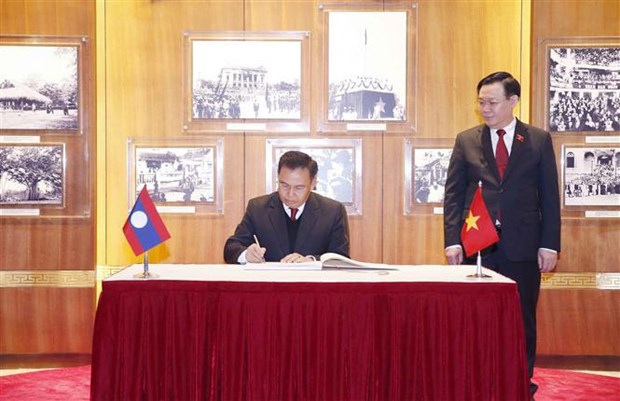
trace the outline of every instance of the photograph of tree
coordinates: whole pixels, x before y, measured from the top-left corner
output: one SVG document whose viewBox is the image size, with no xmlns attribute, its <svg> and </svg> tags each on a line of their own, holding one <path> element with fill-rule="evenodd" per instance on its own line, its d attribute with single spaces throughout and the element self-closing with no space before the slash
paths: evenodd
<svg viewBox="0 0 620 401">
<path fill-rule="evenodd" d="M 551 47 L 549 51 L 548 67 L 549 79 L 549 130 L 556 132 L 613 131 L 620 132 L 620 47 Z"/>
<path fill-rule="evenodd" d="M 407 84 L 407 12 L 352 12 L 330 11 L 328 15 L 329 27 L 328 52 L 328 119 L 332 121 L 353 121 L 376 120 L 401 121 L 406 118 Z"/>
<path fill-rule="evenodd" d="M 0 115 L 0 129 L 27 130 L 78 130 L 78 98 L 78 46 L 14 45 L 0 45 Z"/>
<path fill-rule="evenodd" d="M 62 205 L 64 197 L 64 145 L 0 145 L 0 205 Z"/>
<path fill-rule="evenodd" d="M 192 119 L 285 119 L 292 120 L 301 118 L 301 40 L 192 40 Z"/>
<path fill-rule="evenodd" d="M 564 205 L 569 206 L 613 206 L 620 207 L 620 149 L 604 147 L 579 147 L 563 146 L 563 153 Z"/>
<path fill-rule="evenodd" d="M 145 185 L 154 202 L 158 203 L 189 202 L 215 202 L 215 146 L 211 147 L 135 147 L 135 154 L 135 193 L 136 197 Z"/>
</svg>

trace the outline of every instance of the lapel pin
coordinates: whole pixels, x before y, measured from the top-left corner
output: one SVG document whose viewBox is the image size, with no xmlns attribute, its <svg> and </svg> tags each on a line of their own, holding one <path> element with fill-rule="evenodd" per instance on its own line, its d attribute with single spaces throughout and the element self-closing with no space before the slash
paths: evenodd
<svg viewBox="0 0 620 401">
<path fill-rule="evenodd" d="M 516 137 L 519 142 L 524 142 L 524 138 L 525 139 L 522 135 L 518 134 L 517 133 Z"/>
</svg>

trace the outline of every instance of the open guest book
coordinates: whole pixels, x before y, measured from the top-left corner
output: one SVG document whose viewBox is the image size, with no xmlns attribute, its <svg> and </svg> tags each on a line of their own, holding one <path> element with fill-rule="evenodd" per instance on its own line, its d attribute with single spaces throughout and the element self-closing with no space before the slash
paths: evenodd
<svg viewBox="0 0 620 401">
<path fill-rule="evenodd" d="M 374 270 L 396 270 L 385 264 L 363 262 L 348 258 L 342 255 L 334 253 L 326 253 L 320 256 L 320 260 L 308 262 L 292 263 L 273 262 L 255 263 L 248 263 L 243 266 L 245 270 L 311 270 L 334 269 L 351 269 Z"/>
</svg>

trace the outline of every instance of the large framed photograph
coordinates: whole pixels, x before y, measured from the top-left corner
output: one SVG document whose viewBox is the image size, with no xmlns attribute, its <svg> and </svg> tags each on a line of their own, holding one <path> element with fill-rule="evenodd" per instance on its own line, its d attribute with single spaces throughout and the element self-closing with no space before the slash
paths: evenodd
<svg viewBox="0 0 620 401">
<path fill-rule="evenodd" d="M 309 32 L 232 32 L 186 33 L 185 37 L 184 108 L 184 132 L 214 131 L 220 132 L 235 131 L 307 131 L 309 127 Z"/>
<path fill-rule="evenodd" d="M 131 208 L 141 189 L 145 186 L 154 202 L 161 212 L 176 213 L 221 214 L 223 210 L 223 139 L 215 138 L 208 140 L 197 141 L 187 140 L 146 140 L 129 139 L 128 161 L 129 189 L 128 208 Z"/>
<path fill-rule="evenodd" d="M 544 128 L 552 132 L 561 133 L 577 133 L 592 132 L 616 134 L 620 131 L 620 38 L 565 38 L 563 39 L 547 39 L 541 47 L 545 70 L 544 80 L 545 84 L 544 97 Z"/>
<path fill-rule="evenodd" d="M 54 208 L 63 208 L 65 204 L 65 144 L 42 144 L 38 143 L 28 144 L 2 144 L 0 146 L 0 208 L 31 208 L 35 209 Z M 1 215 L 11 215 L 10 210 Z"/>
<path fill-rule="evenodd" d="M 416 9 L 412 5 L 395 2 L 381 7 L 370 6 L 363 9 L 338 5 L 322 6 L 324 59 L 324 97 L 322 101 L 320 131 L 391 131 L 410 132 L 415 129 L 415 96 L 416 86 L 415 77 Z"/>
<path fill-rule="evenodd" d="M 83 94 L 82 63 L 86 40 L 85 38 L 25 37 L 13 37 L 1 36 L 0 41 L 0 112 L 0 131 L 11 131 L 28 134 L 46 132 L 66 134 L 73 133 L 82 133 L 82 98 Z"/>
<path fill-rule="evenodd" d="M 362 140 L 358 138 L 346 139 L 300 139 L 285 138 L 281 139 L 266 139 L 266 175 L 267 179 L 266 186 L 267 193 L 277 190 L 277 168 L 280 157 L 287 151 L 298 150 L 308 154 L 317 162 L 319 169 L 317 176 L 316 192 L 327 197 L 337 200 L 344 204 L 349 214 L 356 215 L 362 215 Z"/>
<path fill-rule="evenodd" d="M 451 140 L 435 139 L 423 139 L 415 140 L 411 138 L 404 139 L 405 156 L 404 161 L 405 191 L 404 214 L 408 215 L 416 212 L 441 214 L 444 199 L 445 185 L 449 163 L 452 152 Z"/>
<path fill-rule="evenodd" d="M 563 206 L 606 207 L 612 206 L 620 209 L 620 146 L 580 146 L 563 145 L 562 150 L 563 202 Z"/>
</svg>

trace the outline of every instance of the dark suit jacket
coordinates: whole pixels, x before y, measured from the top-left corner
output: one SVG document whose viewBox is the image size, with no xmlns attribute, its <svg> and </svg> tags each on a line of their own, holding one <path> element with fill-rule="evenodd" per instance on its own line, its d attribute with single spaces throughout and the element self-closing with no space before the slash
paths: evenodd
<svg viewBox="0 0 620 401">
<path fill-rule="evenodd" d="M 244 215 L 233 236 L 229 237 L 224 248 L 224 258 L 227 263 L 236 263 L 239 256 L 246 248 L 254 242 L 253 234 L 257 236 L 262 247 L 266 248 L 265 261 L 278 261 L 290 253 L 286 219 L 288 218 L 284 211 L 278 193 L 274 193 L 251 199 L 248 204 Z M 318 258 L 322 253 L 333 252 L 349 257 L 349 231 L 346 210 L 341 203 L 312 192 L 306 202 L 303 213 L 300 219 L 296 243 L 293 251 L 305 256 L 312 255 Z"/>
<path fill-rule="evenodd" d="M 483 197 L 494 222 L 501 207 L 501 221 L 502 225 L 500 241 L 505 250 L 508 261 L 536 261 L 538 248 L 548 248 L 560 252 L 560 207 L 557 168 L 551 137 L 549 133 L 535 127 L 527 125 L 517 120 L 514 139 L 503 181 L 500 180 L 492 147 L 489 127 L 482 125 L 463 132 L 457 136 L 450 162 L 445 189 L 444 208 L 444 230 L 445 246 L 460 244 L 460 233 L 479 181 L 482 181 L 482 189 Z"/>
</svg>

